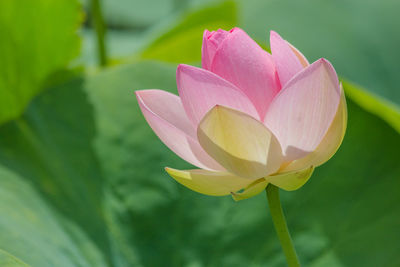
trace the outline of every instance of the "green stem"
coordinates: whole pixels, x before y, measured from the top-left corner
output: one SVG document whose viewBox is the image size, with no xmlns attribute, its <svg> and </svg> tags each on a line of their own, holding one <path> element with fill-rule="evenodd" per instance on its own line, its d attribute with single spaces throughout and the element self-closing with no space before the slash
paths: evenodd
<svg viewBox="0 0 400 267">
<path fill-rule="evenodd" d="M 106 45 L 105 43 L 106 27 L 102 13 L 102 10 L 100 0 L 91 0 L 91 8 L 92 22 L 92 26 L 95 30 L 96 32 L 97 44 L 97 49 L 99 62 L 101 66 L 105 66 L 107 63 Z"/>
<path fill-rule="evenodd" d="M 269 184 L 266 189 L 267 197 L 271 214 L 275 229 L 277 233 L 279 239 L 289 267 L 299 267 L 300 265 L 290 234 L 287 225 L 280 201 L 279 194 L 279 188 L 271 184 Z"/>
</svg>

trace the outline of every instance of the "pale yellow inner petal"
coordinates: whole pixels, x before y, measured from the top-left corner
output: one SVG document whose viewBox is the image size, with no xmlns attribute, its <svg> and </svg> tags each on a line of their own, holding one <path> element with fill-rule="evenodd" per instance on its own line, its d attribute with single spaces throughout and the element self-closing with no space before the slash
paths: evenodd
<svg viewBox="0 0 400 267">
<path fill-rule="evenodd" d="M 198 138 L 200 143 L 204 150 L 228 171 L 238 176 L 248 178 L 261 178 L 277 171 L 282 161 L 282 154 L 280 144 L 274 135 L 260 122 L 246 114 L 232 109 L 220 106 L 216 106 L 204 117 L 199 126 L 198 131 Z"/>
<path fill-rule="evenodd" d="M 189 170 L 178 170 L 170 168 L 166 168 L 167 173 L 178 182 L 183 185 L 194 191 L 204 194 L 214 196 L 219 196 L 228 195 L 241 189 L 245 188 L 255 180 L 238 177 L 234 175 L 224 172 L 218 172 L 199 169 Z"/>
<path fill-rule="evenodd" d="M 314 167 L 312 166 L 301 170 L 285 172 L 280 173 L 266 177 L 266 181 L 276 186 L 285 190 L 290 191 L 296 190 L 306 183 L 313 173 Z"/>
<path fill-rule="evenodd" d="M 245 188 L 244 188 L 243 192 L 232 192 L 232 196 L 235 201 L 237 201 L 247 199 L 252 197 L 260 193 L 265 189 L 268 184 L 268 183 L 264 178 L 260 178 L 249 185 Z"/>
</svg>

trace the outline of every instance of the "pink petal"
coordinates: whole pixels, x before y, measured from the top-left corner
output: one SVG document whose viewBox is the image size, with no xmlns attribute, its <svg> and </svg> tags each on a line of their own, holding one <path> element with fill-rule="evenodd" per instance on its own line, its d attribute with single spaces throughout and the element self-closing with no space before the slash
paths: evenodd
<svg viewBox="0 0 400 267">
<path fill-rule="evenodd" d="M 135 92 L 140 107 L 143 114 L 150 126 L 156 134 L 164 143 L 168 147 L 181 158 L 198 167 L 213 170 L 223 170 L 223 168 L 217 163 L 202 149 L 197 140 L 196 131 L 187 117 L 182 105 L 181 101 L 178 96 L 161 90 L 141 90 Z"/>
<path fill-rule="evenodd" d="M 306 156 L 299 159 L 293 161 L 288 165 L 283 168 L 283 171 L 290 171 L 297 170 L 311 166 L 317 167 L 321 165 L 330 159 L 336 152 L 339 148 L 343 140 L 345 133 L 347 125 L 347 109 L 345 95 L 341 85 L 341 100 L 337 109 L 336 114 L 328 130 L 321 142 L 314 151 L 310 152 Z"/>
<path fill-rule="evenodd" d="M 203 34 L 202 51 L 201 50 L 202 56 L 202 68 L 207 69 L 209 69 L 213 56 L 214 53 L 210 52 L 211 48 L 208 47 L 208 37 L 210 34 L 211 33 L 207 30 L 205 30 Z"/>
<path fill-rule="evenodd" d="M 258 115 L 254 107 L 250 101 L 240 90 L 230 83 L 218 76 L 206 70 L 191 66 L 182 64 L 178 66 L 177 73 L 177 81 L 178 91 L 182 101 L 183 106 L 188 116 L 196 126 L 208 111 L 216 105 L 222 105 L 241 111 L 259 119 Z"/>
<path fill-rule="evenodd" d="M 340 89 L 338 79 L 335 71 L 331 64 L 325 59 L 320 59 L 293 77 L 275 98 L 270 107 L 266 115 L 264 123 L 277 137 L 281 145 L 285 157 L 285 161 L 291 161 L 302 157 L 316 148 L 325 135 L 331 124 L 336 113 L 340 98 Z"/>
<path fill-rule="evenodd" d="M 219 45 L 229 34 L 229 32 L 219 29 L 218 31 L 214 31 L 210 32 L 207 30 L 205 30 L 203 35 L 202 54 L 202 67 L 205 69 L 209 70 L 216 51 L 217 50 Z"/>
<path fill-rule="evenodd" d="M 272 55 L 278 74 L 280 82 L 283 88 L 287 82 L 296 74 L 304 68 L 301 62 L 298 57 L 288 43 L 283 39 L 281 37 L 277 32 L 271 31 L 270 34 L 270 42 Z"/>
<path fill-rule="evenodd" d="M 241 29 L 235 28 L 230 33 L 219 46 L 214 56 L 210 70 L 235 85 L 246 94 L 253 103 L 257 110 L 261 118 L 263 118 L 270 102 L 277 93 L 280 88 L 272 58 L 270 54 L 265 51 Z"/>
</svg>

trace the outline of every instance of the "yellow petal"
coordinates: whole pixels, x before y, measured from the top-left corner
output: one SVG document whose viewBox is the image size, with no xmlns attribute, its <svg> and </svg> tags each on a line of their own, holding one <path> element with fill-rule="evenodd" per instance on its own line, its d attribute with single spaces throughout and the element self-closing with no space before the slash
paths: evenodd
<svg viewBox="0 0 400 267">
<path fill-rule="evenodd" d="M 232 192 L 232 196 L 235 201 L 237 201 L 247 199 L 252 197 L 260 193 L 265 189 L 268 184 L 268 182 L 263 178 L 262 178 L 255 181 L 246 187 L 243 192 Z"/>
<path fill-rule="evenodd" d="M 199 125 L 197 133 L 199 142 L 206 152 L 228 171 L 238 176 L 248 178 L 261 178 L 277 171 L 281 165 L 282 159 L 282 153 L 280 145 L 276 137 L 260 122 L 247 114 L 228 108 L 220 106 L 216 106 L 203 118 Z"/>
<path fill-rule="evenodd" d="M 266 181 L 280 188 L 285 190 L 290 191 L 296 190 L 306 183 L 313 173 L 314 167 L 312 166 L 301 170 L 285 172 L 280 173 L 266 177 Z"/>
<path fill-rule="evenodd" d="M 345 134 L 347 123 L 347 108 L 346 101 L 342 86 L 341 87 L 341 99 L 335 116 L 330 127 L 321 142 L 314 151 L 308 154 L 304 157 L 299 159 L 292 162 L 283 169 L 283 171 L 291 171 L 301 169 L 307 167 L 312 166 L 316 167 L 321 165 L 330 159 L 336 152 L 340 146 L 343 140 Z"/>
<path fill-rule="evenodd" d="M 217 196 L 229 195 L 230 194 L 246 187 L 254 181 L 254 180 L 238 177 L 228 173 L 224 172 L 217 172 L 199 169 L 189 170 L 178 170 L 170 168 L 166 168 L 167 173 L 178 182 L 192 190 L 206 195 Z"/>
</svg>

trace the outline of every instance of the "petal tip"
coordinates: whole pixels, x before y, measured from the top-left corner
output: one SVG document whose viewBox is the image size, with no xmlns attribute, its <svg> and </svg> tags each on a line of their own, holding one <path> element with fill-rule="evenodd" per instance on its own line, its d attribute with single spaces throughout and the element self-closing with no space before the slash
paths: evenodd
<svg viewBox="0 0 400 267">
<path fill-rule="evenodd" d="M 324 58 L 319 58 L 321 59 L 317 60 L 318 65 L 324 67 L 325 70 L 330 76 L 333 81 L 338 92 L 340 93 L 340 86 L 338 77 L 335 69 L 330 61 Z"/>
<path fill-rule="evenodd" d="M 270 37 L 280 37 L 280 36 L 276 31 L 272 30 L 270 30 Z"/>
<path fill-rule="evenodd" d="M 134 92 L 137 99 L 139 101 L 137 102 L 144 103 L 143 97 L 149 90 L 142 89 L 140 90 L 135 90 Z"/>
<path fill-rule="evenodd" d="M 328 63 L 327 59 L 323 58 L 321 58 L 317 59 L 314 63 L 311 64 L 315 66 L 320 66 Z"/>
<path fill-rule="evenodd" d="M 177 67 L 177 73 L 189 71 L 197 68 L 195 67 L 190 65 L 184 64 L 179 64 Z"/>
<path fill-rule="evenodd" d="M 136 90 L 134 91 L 135 95 L 138 98 L 136 99 L 140 99 L 143 103 L 143 99 L 146 95 L 150 94 L 151 95 L 153 93 L 157 93 L 161 92 L 161 93 L 165 92 L 165 91 L 158 89 L 139 89 L 141 90 Z"/>
<path fill-rule="evenodd" d="M 319 58 L 321 59 L 317 60 L 317 63 L 320 65 L 325 67 L 328 71 L 332 71 L 333 70 L 334 72 L 334 68 L 330 61 L 325 58 Z"/>
<path fill-rule="evenodd" d="M 319 59 L 314 63 L 319 66 L 321 65 L 329 68 L 330 69 L 332 68 L 333 70 L 333 66 L 330 62 L 330 61 L 325 58 L 321 58 Z"/>
<path fill-rule="evenodd" d="M 270 41 L 271 51 L 273 46 L 280 46 L 284 40 L 276 31 L 271 30 L 270 33 Z"/>
<path fill-rule="evenodd" d="M 231 29 L 230 28 L 229 33 L 232 33 L 236 31 L 244 31 L 242 29 L 238 27 L 235 27 Z"/>
<path fill-rule="evenodd" d="M 181 171 L 180 170 L 168 167 L 164 167 L 164 169 L 167 173 L 169 175 L 175 179 L 175 175 L 179 174 L 177 173 L 181 173 Z"/>
<path fill-rule="evenodd" d="M 177 72 L 181 71 L 184 67 L 185 69 L 185 64 L 178 64 L 177 68 Z"/>
</svg>

